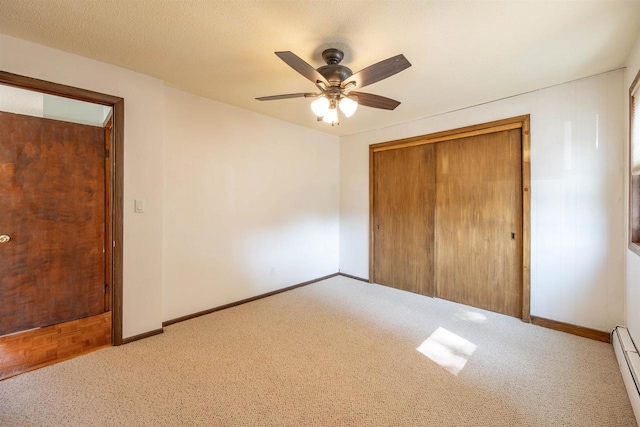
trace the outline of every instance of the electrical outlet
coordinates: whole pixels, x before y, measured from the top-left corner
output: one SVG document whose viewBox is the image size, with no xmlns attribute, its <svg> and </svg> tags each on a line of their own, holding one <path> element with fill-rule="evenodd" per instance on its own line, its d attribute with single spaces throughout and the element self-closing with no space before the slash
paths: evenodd
<svg viewBox="0 0 640 427">
<path fill-rule="evenodd" d="M 274 276 L 275 274 L 276 276 L 276 269 L 273 267 L 271 267 L 270 270 L 270 275 Z"/>
</svg>

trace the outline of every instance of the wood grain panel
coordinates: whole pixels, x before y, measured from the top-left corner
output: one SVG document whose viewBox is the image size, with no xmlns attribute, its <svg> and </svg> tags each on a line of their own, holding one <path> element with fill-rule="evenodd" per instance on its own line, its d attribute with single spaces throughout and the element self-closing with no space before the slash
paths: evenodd
<svg viewBox="0 0 640 427">
<path fill-rule="evenodd" d="M 601 331 L 566 323 L 548 319 L 535 316 L 531 316 L 530 320 L 532 324 L 547 328 L 552 329 L 571 334 L 595 340 L 601 341 L 606 343 L 610 343 L 610 334 L 607 332 Z"/>
<path fill-rule="evenodd" d="M 107 312 L 99 315 L 9 335 L 0 337 L 0 380 L 25 372 L 55 363 L 111 345 L 111 313 Z"/>
<path fill-rule="evenodd" d="M 531 262 L 531 247 L 530 243 L 531 239 L 531 183 L 530 172 L 531 168 L 530 161 L 530 120 L 529 116 L 524 116 L 522 123 L 522 132 L 521 136 L 522 140 L 522 187 L 521 191 L 522 197 L 522 233 L 523 237 L 522 242 L 522 315 L 521 319 L 526 322 L 530 322 L 530 314 Z"/>
<path fill-rule="evenodd" d="M 430 144 L 474 136 L 478 136 L 490 133 L 494 133 L 514 129 L 518 129 L 522 127 L 522 123 L 518 122 L 514 123 L 510 123 L 492 127 L 482 127 L 478 129 L 465 132 L 452 134 L 439 137 L 421 138 L 389 146 L 375 147 L 374 152 L 384 151 L 404 148 L 427 144 Z"/>
<path fill-rule="evenodd" d="M 3 210 L 0 225 L 3 233 L 11 236 L 11 241 L 0 247 L 0 335 L 92 316 L 104 312 L 105 259 L 105 203 L 104 132 L 103 128 L 0 112 L 0 198 Z"/>
<path fill-rule="evenodd" d="M 0 71 L 0 83 L 11 86 L 64 97 L 104 105 L 113 105 L 124 100 L 122 98 L 74 87 L 51 82 L 11 73 L 4 71 Z"/>
<path fill-rule="evenodd" d="M 436 147 L 437 168 L 436 177 L 436 296 L 453 301 L 518 317 L 522 316 L 522 237 L 521 133 L 519 129 L 505 131 L 438 143 Z"/>
<path fill-rule="evenodd" d="M 471 136 L 476 136 L 488 133 L 493 133 L 499 131 L 520 128 L 524 126 L 529 120 L 529 115 L 524 115 L 505 119 L 453 129 L 438 132 L 429 134 L 385 142 L 377 143 L 370 146 L 371 150 L 376 152 L 388 147 L 400 148 L 409 144 L 412 146 L 417 145 L 434 143 Z"/>
<path fill-rule="evenodd" d="M 437 145 L 442 142 L 473 136 L 477 136 L 512 129 L 520 129 L 522 133 L 521 150 L 521 173 L 522 181 L 520 191 L 522 203 L 522 237 L 520 275 L 522 283 L 521 319 L 529 323 L 530 319 L 530 220 L 531 184 L 530 177 L 530 115 L 525 115 L 486 123 L 393 141 L 385 142 L 371 145 L 369 149 L 369 238 L 369 277 L 373 279 L 376 261 L 374 254 L 375 231 L 374 210 L 374 186 L 375 178 L 374 157 L 377 153 L 391 149 L 403 149 L 428 144 Z"/>
<path fill-rule="evenodd" d="M 374 153 L 373 163 L 375 171 L 373 208 L 374 216 L 373 221 L 374 269 L 373 282 L 429 296 L 434 296 L 434 254 L 435 150 L 433 145 L 422 145 L 398 150 L 393 150 Z"/>
<path fill-rule="evenodd" d="M 105 125 L 104 131 L 105 135 L 105 164 L 104 168 L 105 174 L 105 243 L 105 283 L 109 288 L 105 289 L 104 298 L 104 311 L 111 311 L 112 267 L 113 269 L 112 252 L 113 247 L 111 242 L 113 241 L 112 213 L 113 209 L 112 192 L 111 148 L 113 120 L 109 119 Z"/>
<path fill-rule="evenodd" d="M 112 327 L 113 345 L 121 345 L 123 341 L 123 254 L 124 243 L 123 234 L 124 201 L 124 99 L 119 99 L 113 106 L 113 142 L 111 153 L 113 197 L 112 221 L 113 226 L 112 237 L 113 241 L 112 252 L 112 272 L 111 307 L 113 314 Z"/>
</svg>

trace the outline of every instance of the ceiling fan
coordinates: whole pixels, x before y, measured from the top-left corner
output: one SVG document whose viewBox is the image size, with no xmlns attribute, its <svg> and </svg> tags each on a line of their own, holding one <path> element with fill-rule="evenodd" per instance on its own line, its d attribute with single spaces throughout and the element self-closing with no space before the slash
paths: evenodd
<svg viewBox="0 0 640 427">
<path fill-rule="evenodd" d="M 348 67 L 340 64 L 345 54 L 339 49 L 332 48 L 322 51 L 322 58 L 327 64 L 316 69 L 296 55 L 290 51 L 274 52 L 277 56 L 296 71 L 316 85 L 320 92 L 297 93 L 260 97 L 255 100 L 265 101 L 295 98 L 318 98 L 311 105 L 312 110 L 318 119 L 333 124 L 339 124 L 338 109 L 347 117 L 352 116 L 359 105 L 381 109 L 394 110 L 401 102 L 381 96 L 353 90 L 361 88 L 387 78 L 411 66 L 408 60 L 401 54 L 387 59 L 372 65 L 354 74 Z"/>
</svg>

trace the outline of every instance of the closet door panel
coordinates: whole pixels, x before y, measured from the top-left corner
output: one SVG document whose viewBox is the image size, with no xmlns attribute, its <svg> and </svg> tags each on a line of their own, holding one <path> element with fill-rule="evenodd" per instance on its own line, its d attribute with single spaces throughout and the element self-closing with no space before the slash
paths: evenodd
<svg viewBox="0 0 640 427">
<path fill-rule="evenodd" d="M 376 152 L 374 156 L 373 241 L 373 282 L 429 296 L 434 296 L 434 244 L 435 196 L 435 149 L 432 143 L 414 147 Z"/>
<path fill-rule="evenodd" d="M 520 317 L 522 308 L 522 232 L 521 129 L 510 130 L 438 143 L 436 149 L 436 217 L 435 234 L 436 296 L 445 299 L 513 316 Z"/>
</svg>

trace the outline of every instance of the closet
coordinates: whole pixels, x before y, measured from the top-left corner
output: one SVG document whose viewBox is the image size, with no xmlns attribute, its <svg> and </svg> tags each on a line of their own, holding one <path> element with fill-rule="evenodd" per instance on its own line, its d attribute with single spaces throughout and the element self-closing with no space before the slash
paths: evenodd
<svg viewBox="0 0 640 427">
<path fill-rule="evenodd" d="M 441 298 L 525 319 L 529 317 L 529 275 L 528 270 L 529 248 L 529 117 L 524 116 L 511 119 L 405 140 L 373 145 L 370 149 L 371 196 L 370 277 L 373 282 L 429 296 Z"/>
</svg>

